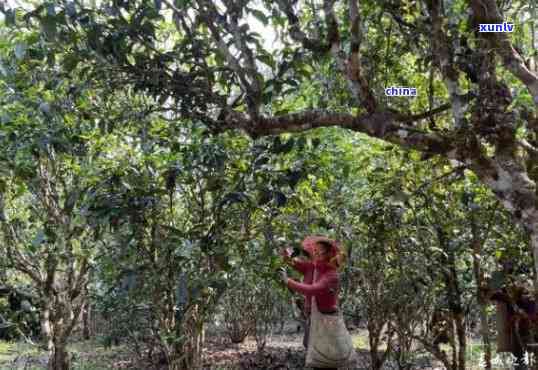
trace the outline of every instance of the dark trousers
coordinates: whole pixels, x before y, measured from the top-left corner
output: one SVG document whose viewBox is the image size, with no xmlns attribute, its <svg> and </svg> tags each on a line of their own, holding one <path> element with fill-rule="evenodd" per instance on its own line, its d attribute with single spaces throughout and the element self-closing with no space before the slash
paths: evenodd
<svg viewBox="0 0 538 370">
<path fill-rule="evenodd" d="M 303 322 L 304 333 L 303 340 L 303 345 L 306 350 L 308 347 L 308 343 L 310 327 L 310 315 L 307 315 L 305 320 Z"/>
</svg>

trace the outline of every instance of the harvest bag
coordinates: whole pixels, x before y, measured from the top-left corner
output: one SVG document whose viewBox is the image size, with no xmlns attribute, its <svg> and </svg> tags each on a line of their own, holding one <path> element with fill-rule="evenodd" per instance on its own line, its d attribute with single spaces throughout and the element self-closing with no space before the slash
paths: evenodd
<svg viewBox="0 0 538 370">
<path fill-rule="evenodd" d="M 351 336 L 346 328 L 341 311 L 334 314 L 324 314 L 320 313 L 317 307 L 316 300 L 312 297 L 311 311 L 309 340 L 306 359 L 306 367 L 328 368 L 343 367 L 349 364 L 354 358 L 353 354 L 354 350 Z M 316 271 L 314 271 L 314 282 L 316 278 Z"/>
</svg>

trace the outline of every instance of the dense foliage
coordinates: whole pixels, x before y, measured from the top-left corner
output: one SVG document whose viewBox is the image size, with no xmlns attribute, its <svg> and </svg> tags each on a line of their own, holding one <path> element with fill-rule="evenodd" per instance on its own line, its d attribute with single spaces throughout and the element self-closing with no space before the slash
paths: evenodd
<svg viewBox="0 0 538 370">
<path fill-rule="evenodd" d="M 293 296 L 279 282 L 276 272 L 283 265 L 277 250 L 289 244 L 298 249 L 305 234 L 323 234 L 342 240 L 349 261 L 342 273 L 342 306 L 349 324 L 366 325 L 372 369 L 391 363 L 401 369 L 421 368 L 418 362 L 425 351 L 448 369 L 465 370 L 467 341 L 471 332 L 479 333 L 485 347 L 485 361 L 491 369 L 493 317 L 486 292 L 538 276 L 537 122 L 538 99 L 536 5 L 533 1 L 456 0 L 310 1 L 78 1 L 62 0 L 25 3 L 20 9 L 1 2 L 0 63 L 0 335 L 5 338 L 43 339 L 50 370 L 64 370 L 73 366 L 66 347 L 89 311 L 114 324 L 100 334 L 103 344 L 125 343 L 140 366 L 187 370 L 200 365 L 207 323 L 221 322 L 234 343 L 254 335 L 259 353 L 264 351 L 272 333 L 295 315 Z M 513 34 L 478 33 L 479 23 L 501 23 L 508 20 L 516 24 Z M 388 97 L 384 88 L 407 85 L 418 90 L 416 98 Z"/>
</svg>

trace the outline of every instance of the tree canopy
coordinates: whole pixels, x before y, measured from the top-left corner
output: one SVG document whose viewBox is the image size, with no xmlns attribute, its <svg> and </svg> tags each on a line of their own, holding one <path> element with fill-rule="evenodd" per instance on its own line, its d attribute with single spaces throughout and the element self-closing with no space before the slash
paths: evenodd
<svg viewBox="0 0 538 370">
<path fill-rule="evenodd" d="M 273 248 L 283 236 L 293 241 L 310 232 L 329 232 L 362 246 L 348 251 L 353 263 L 347 278 L 346 293 L 375 292 L 361 308 L 368 312 L 373 344 L 401 301 L 390 295 L 424 276 L 423 285 L 437 290 L 416 287 L 418 296 L 431 304 L 423 311 L 445 302 L 465 347 L 461 309 L 474 299 L 486 301 L 477 289 L 487 277 L 484 271 L 509 254 L 538 270 L 538 115 L 537 5 L 531 0 L 376 0 L 248 1 L 175 0 L 135 1 L 59 0 L 0 4 L 3 21 L 0 32 L 0 216 L 4 253 L 0 262 L 24 275 L 16 278 L 33 286 L 31 295 L 42 311 L 51 369 L 68 369 L 65 345 L 92 292 L 107 309 L 122 314 L 126 324 L 146 310 L 155 315 L 157 342 L 170 363 L 187 368 L 197 361 L 202 325 L 216 302 L 242 298 L 226 295 L 231 272 L 267 278 L 266 286 L 250 285 L 262 302 L 274 300 L 273 271 L 280 264 Z M 410 309 L 394 320 L 401 339 L 410 335 L 420 304 L 408 296 Z M 430 340 L 420 339 L 449 369 L 464 366 L 464 355 L 450 360 Z M 513 32 L 480 33 L 480 24 L 513 23 Z M 416 88 L 416 96 L 390 96 L 387 88 Z M 417 268 L 412 275 L 402 264 L 402 260 Z M 381 303 L 389 311 L 372 314 Z M 352 272 L 358 265 L 370 274 Z M 92 288 L 92 273 L 101 284 Z M 499 210 L 492 194 L 505 209 Z"/>
</svg>

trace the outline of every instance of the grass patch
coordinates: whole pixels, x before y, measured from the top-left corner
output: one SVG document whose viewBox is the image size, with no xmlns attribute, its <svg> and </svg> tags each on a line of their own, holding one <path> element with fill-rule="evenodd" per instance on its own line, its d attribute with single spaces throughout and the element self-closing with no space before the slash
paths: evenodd
<svg viewBox="0 0 538 370">
<path fill-rule="evenodd" d="M 42 352 L 38 346 L 34 346 L 30 344 L 22 342 L 14 342 L 0 341 L 0 364 L 13 361 L 18 357 L 22 355 L 33 356 L 37 356 Z"/>
<path fill-rule="evenodd" d="M 358 334 L 357 335 L 353 335 L 352 338 L 354 348 L 358 348 L 362 349 L 369 348 L 368 338 L 362 335 Z"/>
<path fill-rule="evenodd" d="M 352 334 L 352 339 L 353 345 L 355 349 L 370 350 L 370 347 L 368 333 L 367 331 L 360 331 L 362 332 L 356 334 Z M 385 342 L 381 342 L 378 347 L 378 351 L 384 351 L 386 350 L 387 346 Z"/>
<path fill-rule="evenodd" d="M 124 348 L 120 346 L 105 348 L 96 341 L 91 340 L 89 341 L 81 341 L 72 343 L 68 345 L 68 351 L 72 357 L 72 370 L 107 370 L 111 369 L 111 365 Z M 46 351 L 37 346 L 33 346 L 28 343 L 0 341 L 0 370 L 22 370 L 22 367 L 15 367 L 14 364 L 17 359 L 22 357 L 35 360 L 39 358 L 40 363 L 46 360 Z M 25 370 L 44 370 L 44 367 L 29 363 L 23 365 Z"/>
</svg>

